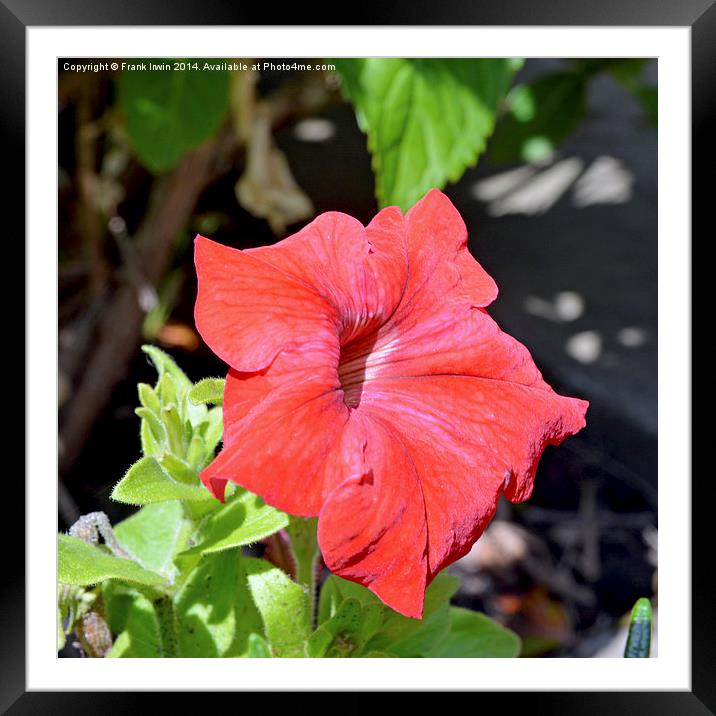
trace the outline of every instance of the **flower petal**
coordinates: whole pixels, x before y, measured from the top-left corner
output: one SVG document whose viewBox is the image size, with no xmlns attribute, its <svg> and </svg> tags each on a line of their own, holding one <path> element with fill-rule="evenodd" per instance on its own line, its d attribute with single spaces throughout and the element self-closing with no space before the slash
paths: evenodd
<svg viewBox="0 0 716 716">
<path fill-rule="evenodd" d="M 405 219 L 407 227 L 407 247 L 410 276 L 403 300 L 395 319 L 400 321 L 403 316 L 414 311 L 414 302 L 425 303 L 435 300 L 442 301 L 447 293 L 458 293 L 468 298 L 474 306 L 488 306 L 496 297 L 498 292 L 496 284 L 472 256 L 467 247 L 467 230 L 462 218 L 450 200 L 439 190 L 433 189 L 407 212 Z"/>
<path fill-rule="evenodd" d="M 195 258 L 198 280 L 198 294 L 195 309 L 195 321 L 200 334 L 216 354 L 236 370 L 251 372 L 264 370 L 284 348 L 311 343 L 316 346 L 330 347 L 335 345 L 337 328 L 340 322 L 334 308 L 313 288 L 280 271 L 249 252 L 232 249 L 198 236 L 195 242 Z"/>
<path fill-rule="evenodd" d="M 341 318 L 341 341 L 345 342 L 354 336 L 378 327 L 393 314 L 403 294 L 407 273 L 407 259 L 405 245 L 405 220 L 400 211 L 393 207 L 381 211 L 367 227 L 348 215 L 337 212 L 328 212 L 321 215 L 296 234 L 272 246 L 253 249 L 247 252 L 318 292 Z"/>
<path fill-rule="evenodd" d="M 366 375 L 369 380 L 378 377 L 398 377 L 451 374 L 498 379 L 551 391 L 524 345 L 501 330 L 485 309 L 472 307 L 462 302 L 445 297 L 443 301 L 423 306 L 420 315 L 407 319 L 392 331 L 383 333 L 377 340 L 367 361 Z"/>
<path fill-rule="evenodd" d="M 281 388 L 267 392 L 250 408 L 225 400 L 227 439 L 220 455 L 200 474 L 204 484 L 221 499 L 225 482 L 230 480 L 261 496 L 271 505 L 296 515 L 316 516 L 330 487 L 323 483 L 324 463 L 334 443 L 340 439 L 349 412 L 335 386 L 326 382 L 325 377 L 311 377 L 295 383 L 288 382 Z M 242 391 L 242 379 L 231 372 L 226 380 L 229 394 Z"/>
<path fill-rule="evenodd" d="M 526 500 L 531 493 L 537 464 L 546 445 L 557 444 L 583 427 L 587 402 L 559 396 L 551 391 L 511 383 L 504 380 L 463 376 L 427 376 L 411 378 L 383 378 L 373 381 L 363 394 L 360 410 L 366 416 L 389 421 L 409 451 L 420 481 L 427 517 L 429 578 L 467 552 L 492 518 L 501 492 L 512 501 Z"/>
<path fill-rule="evenodd" d="M 413 464 L 399 437 L 380 420 L 370 421 L 352 412 L 349 424 L 326 465 L 327 481 L 338 485 L 327 497 L 319 516 L 318 538 L 324 561 L 333 573 L 366 586 L 386 604 L 406 616 L 420 618 L 422 611 L 427 572 L 425 511 L 420 484 Z"/>
</svg>

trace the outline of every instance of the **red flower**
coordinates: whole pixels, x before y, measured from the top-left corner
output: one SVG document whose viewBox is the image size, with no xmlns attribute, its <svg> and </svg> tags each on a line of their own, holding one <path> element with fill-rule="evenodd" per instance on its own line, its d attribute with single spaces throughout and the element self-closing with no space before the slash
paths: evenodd
<svg viewBox="0 0 716 716">
<path fill-rule="evenodd" d="M 525 347 L 499 329 L 484 308 L 498 295 L 495 283 L 467 251 L 465 225 L 448 198 L 434 189 L 404 215 L 395 206 L 382 210 L 366 228 L 346 214 L 332 212 L 321 215 L 301 231 L 273 246 L 239 251 L 196 237 L 196 260 L 199 288 L 195 314 L 197 327 L 207 344 L 230 366 L 224 398 L 225 438 L 222 452 L 202 473 L 202 481 L 221 500 L 228 479 L 262 496 L 267 503 L 295 515 L 319 516 L 318 539 L 326 564 L 335 574 L 368 587 L 393 609 L 409 617 L 421 617 L 425 588 L 438 572 L 467 552 L 493 517 L 500 494 L 515 503 L 529 498 L 538 461 L 547 444 L 557 444 L 583 427 L 587 402 L 559 396 L 545 383 Z"/>
</svg>

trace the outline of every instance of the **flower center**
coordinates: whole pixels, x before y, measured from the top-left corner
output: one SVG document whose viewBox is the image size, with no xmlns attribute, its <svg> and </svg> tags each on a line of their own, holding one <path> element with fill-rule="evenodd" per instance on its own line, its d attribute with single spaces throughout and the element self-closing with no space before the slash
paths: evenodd
<svg viewBox="0 0 716 716">
<path fill-rule="evenodd" d="M 366 379 L 366 367 L 377 337 L 374 332 L 373 334 L 350 341 L 341 347 L 338 374 L 344 394 L 344 402 L 351 409 L 358 407 Z"/>
</svg>

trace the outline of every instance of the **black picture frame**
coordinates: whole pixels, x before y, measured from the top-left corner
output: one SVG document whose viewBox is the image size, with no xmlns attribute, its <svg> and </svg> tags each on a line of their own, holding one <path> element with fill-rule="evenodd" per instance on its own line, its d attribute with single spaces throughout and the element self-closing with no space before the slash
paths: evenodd
<svg viewBox="0 0 716 716">
<path fill-rule="evenodd" d="M 349 24 L 585 26 L 680 26 L 692 28 L 692 144 L 692 225 L 706 226 L 705 218 L 713 199 L 707 172 L 716 164 L 713 136 L 716 121 L 716 0 L 510 0 L 506 2 L 450 0 L 433 3 L 417 1 L 384 3 L 374 8 L 360 2 L 351 12 Z M 24 213 L 9 208 L 24 205 L 25 154 L 25 29 L 29 26 L 134 25 L 263 25 L 278 15 L 276 7 L 237 0 L 178 0 L 171 4 L 157 0 L 119 0 L 89 3 L 84 0 L 0 0 L 0 73 L 3 101 L 0 109 L 5 181 L 2 195 L 8 198 L 3 218 L 5 239 L 13 245 L 7 249 L 5 266 L 25 265 L 23 245 L 16 237 L 25 236 Z M 499 708 L 535 708 L 544 713 L 573 714 L 681 714 L 716 714 L 716 620 L 708 580 L 712 557 L 710 524 L 707 515 L 713 503 L 713 478 L 706 472 L 692 476 L 692 691 L 674 692 L 653 691 L 625 692 L 482 693 L 474 705 L 484 710 L 499 698 Z M 27 692 L 25 678 L 25 622 L 33 616 L 25 613 L 25 578 L 24 553 L 21 548 L 24 494 L 22 482 L 6 478 L 3 489 L 4 502 L 14 506 L 4 515 L 19 518 L 19 527 L 5 526 L 0 602 L 0 714 L 108 714 L 153 711 L 167 696 L 155 693 Z M 339 4 L 323 9 L 313 3 L 281 7 L 281 25 L 340 25 Z M 181 695 L 184 708 L 206 695 L 185 693 Z M 31 425 L 25 436 L 25 449 L 31 449 Z M 661 476 L 686 482 L 691 476 Z M 12 249 L 20 255 L 9 259 Z"/>
</svg>

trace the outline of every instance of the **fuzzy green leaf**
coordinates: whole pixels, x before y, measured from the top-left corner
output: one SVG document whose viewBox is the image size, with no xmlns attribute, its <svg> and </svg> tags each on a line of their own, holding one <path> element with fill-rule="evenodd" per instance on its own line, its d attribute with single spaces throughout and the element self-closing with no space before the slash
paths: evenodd
<svg viewBox="0 0 716 716">
<path fill-rule="evenodd" d="M 171 453 L 166 453 L 161 460 L 161 467 L 175 480 L 180 483 L 193 486 L 200 486 L 199 474 L 186 462 Z"/>
<path fill-rule="evenodd" d="M 223 423 L 222 406 L 217 406 L 208 411 L 207 419 L 204 424 L 205 428 L 203 434 L 203 438 L 205 446 L 206 454 L 210 461 L 214 454 L 215 449 L 222 437 L 223 433 Z"/>
<path fill-rule="evenodd" d="M 60 534 L 58 538 L 58 581 L 62 583 L 81 586 L 97 584 L 111 578 L 148 585 L 159 585 L 165 583 L 165 578 L 155 572 L 143 568 L 132 560 L 117 557 L 98 547 L 71 536 Z"/>
<path fill-rule="evenodd" d="M 156 415 L 159 416 L 161 409 L 161 402 L 157 394 L 152 387 L 147 384 L 141 383 L 138 386 L 138 393 L 141 405 L 148 409 Z"/>
<path fill-rule="evenodd" d="M 184 657 L 234 657 L 249 655 L 249 635 L 262 630 L 262 621 L 248 590 L 247 579 L 239 552 L 224 552 L 204 557 L 193 570 L 177 596 L 175 611 L 178 625 L 180 654 Z"/>
<path fill-rule="evenodd" d="M 102 597 L 109 627 L 117 637 L 108 657 L 113 658 L 155 658 L 163 656 L 159 624 L 152 602 L 138 591 L 110 580 L 103 584 Z"/>
<path fill-rule="evenodd" d="M 517 64 L 511 59 L 426 59 L 368 58 L 368 59 L 333 59 L 341 76 L 344 90 L 354 107 L 360 128 L 366 133 L 376 176 L 376 193 L 381 206 L 396 204 L 405 211 L 433 187 L 443 188 L 447 182 L 457 181 L 468 167 L 475 163 L 494 127 L 498 104 L 507 91 Z"/>
<path fill-rule="evenodd" d="M 208 378 L 198 381 L 189 392 L 189 398 L 194 405 L 211 403 L 220 406 L 223 402 L 225 383 L 225 379 L 215 378 Z"/>
<path fill-rule="evenodd" d="M 181 503 L 177 501 L 169 501 L 146 506 L 115 526 L 115 535 L 121 546 L 129 555 L 145 568 L 171 578 L 175 572 L 173 565 L 173 559 L 177 552 L 185 545 L 191 525 L 185 518 Z"/>
<path fill-rule="evenodd" d="M 159 381 L 165 373 L 168 373 L 172 378 L 176 387 L 179 392 L 187 391 L 192 387 L 192 383 L 186 375 L 169 355 L 155 346 L 149 345 L 142 345 L 142 351 L 149 356 L 155 367 L 159 375 Z"/>
<path fill-rule="evenodd" d="M 153 457 L 144 457 L 130 467 L 127 473 L 114 488 L 111 494 L 112 499 L 128 504 L 142 505 L 172 500 L 205 501 L 216 499 L 201 485 L 191 485 L 174 480 Z"/>
<path fill-rule="evenodd" d="M 259 496 L 242 490 L 236 497 L 227 500 L 225 505 L 212 515 L 202 530 L 197 545 L 183 554 L 187 555 L 200 554 L 205 555 L 254 543 L 286 527 L 289 521 L 288 515 L 265 504 Z"/>
<path fill-rule="evenodd" d="M 306 657 L 305 645 L 310 633 L 310 601 L 308 591 L 291 580 L 284 572 L 263 560 L 257 559 L 245 559 L 250 592 L 264 623 L 264 634 L 270 645 L 274 657 Z"/>
</svg>

